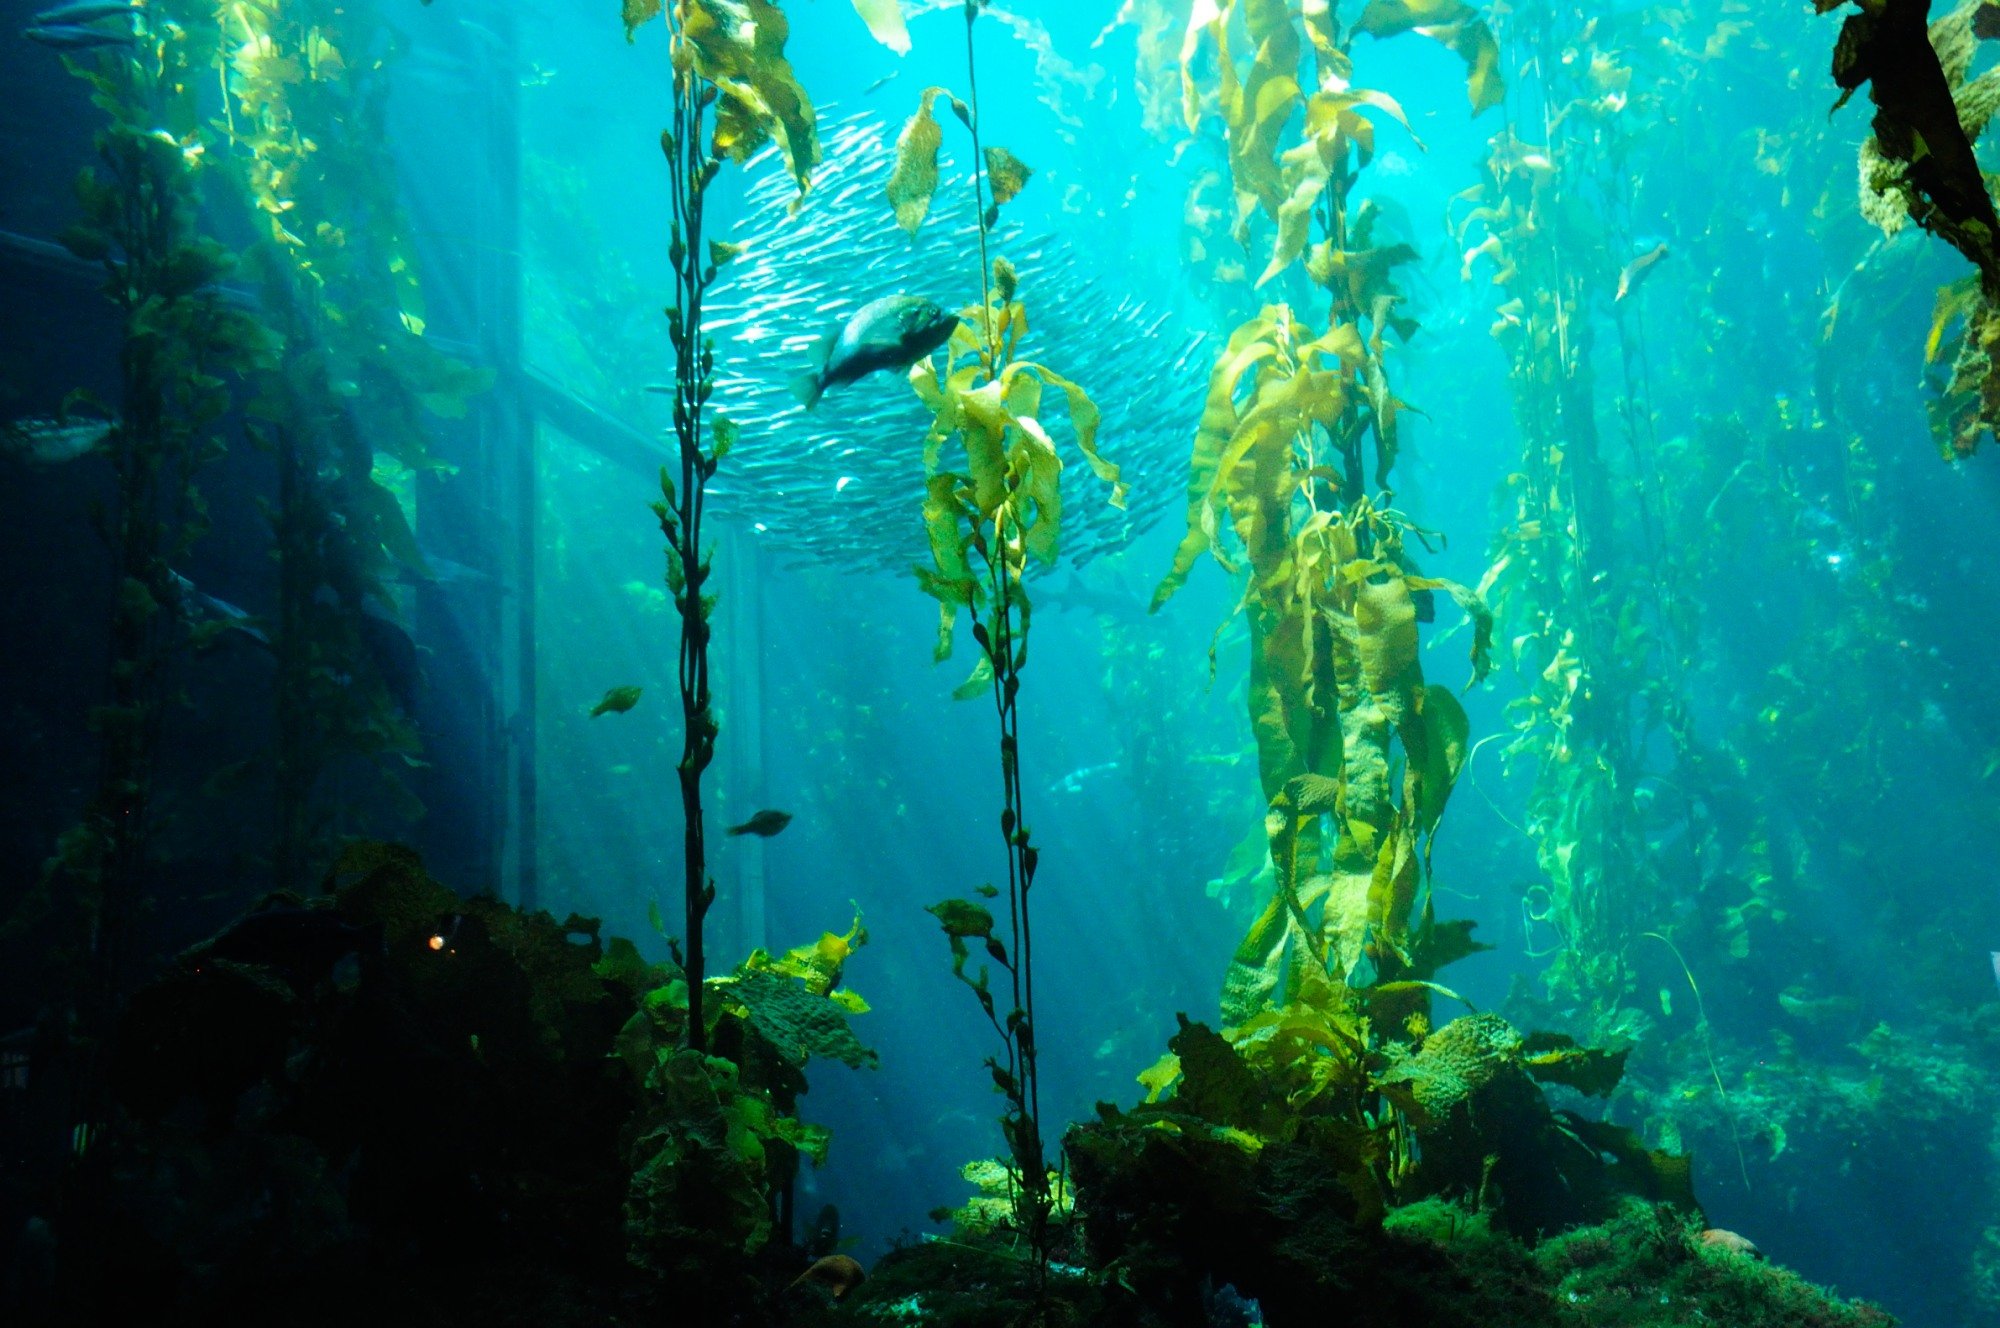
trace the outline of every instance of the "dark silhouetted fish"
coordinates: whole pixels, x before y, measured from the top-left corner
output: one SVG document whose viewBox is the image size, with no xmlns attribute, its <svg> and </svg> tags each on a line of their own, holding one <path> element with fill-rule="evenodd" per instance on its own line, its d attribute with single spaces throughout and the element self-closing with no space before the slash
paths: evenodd
<svg viewBox="0 0 2000 1328">
<path fill-rule="evenodd" d="M 961 321 L 931 301 L 907 295 L 889 295 L 866 304 L 849 319 L 825 333 L 812 350 L 813 368 L 793 379 L 793 394 L 810 410 L 829 387 L 853 383 L 874 372 L 905 369 L 945 345 Z"/>
<path fill-rule="evenodd" d="M 132 24 L 143 19 L 143 7 L 110 0 L 78 0 L 78 2 L 46 9 L 34 15 L 21 35 L 28 40 L 60 50 L 83 50 L 108 46 L 136 44 L 137 37 Z"/>
<path fill-rule="evenodd" d="M 729 836 L 752 835 L 768 838 L 781 832 L 787 827 L 793 818 L 791 814 L 780 810 L 764 809 L 756 813 L 746 822 L 728 828 L 726 832 Z"/>
<path fill-rule="evenodd" d="M 21 35 L 31 41 L 60 50 L 80 50 L 113 46 L 128 46 L 136 44 L 137 37 L 131 31 L 68 25 L 49 27 L 31 27 L 23 30 Z"/>
<path fill-rule="evenodd" d="M 914 243 L 895 223 L 885 195 L 899 123 L 865 113 L 821 119 L 823 161 L 816 188 L 793 215 L 796 190 L 784 171 L 757 169 L 744 197 L 747 214 L 728 237 L 748 246 L 720 271 L 706 301 L 705 330 L 715 339 L 716 407 L 742 427 L 733 449 L 710 484 L 711 511 L 755 533 L 773 551 L 799 558 L 902 572 L 930 557 L 920 514 L 925 480 L 922 445 L 931 416 L 908 388 L 883 381 L 882 390 L 833 392 L 807 413 L 789 387 L 822 330 L 889 292 L 924 291 L 950 304 L 974 304 L 979 280 L 977 227 L 971 189 L 941 187 L 925 229 Z M 1085 467 L 1073 466 L 1063 512 L 1065 561 L 1079 563 L 1120 548 L 1184 500 L 1187 459 L 1206 388 L 1207 340 L 1118 283 L 1120 252 L 1086 253 L 1084 241 L 1028 234 L 1019 220 L 1002 216 L 988 249 L 1015 265 L 1030 324 L 1017 355 L 1046 363 L 1090 392 L 1102 413 L 1098 442 L 1132 485 L 1127 509 L 1112 508 Z M 1069 460 L 1059 393 L 1048 416 Z"/>
<path fill-rule="evenodd" d="M 1087 582 L 1072 572 L 1062 583 L 1046 579 L 1032 588 L 1033 602 L 1038 609 L 1044 606 L 1060 611 L 1079 612 L 1117 621 L 1140 622 L 1148 618 L 1148 602 L 1145 594 L 1123 593 L 1117 588 L 1107 588 Z"/>
</svg>

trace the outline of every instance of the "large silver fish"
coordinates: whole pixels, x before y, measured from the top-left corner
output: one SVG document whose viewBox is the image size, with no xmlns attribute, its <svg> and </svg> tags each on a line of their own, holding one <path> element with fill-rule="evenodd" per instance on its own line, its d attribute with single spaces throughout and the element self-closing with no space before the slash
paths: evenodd
<svg viewBox="0 0 2000 1328">
<path fill-rule="evenodd" d="M 922 445 L 931 417 L 911 391 L 897 384 L 830 393 L 808 413 L 791 392 L 791 379 L 812 363 L 812 345 L 822 330 L 890 292 L 915 291 L 975 303 L 979 286 L 977 226 L 970 189 L 941 188 L 926 226 L 914 242 L 895 223 L 883 191 L 893 166 L 896 125 L 871 113 L 822 118 L 822 183 L 793 215 L 794 185 L 783 170 L 753 170 L 743 217 L 728 237 L 746 247 L 720 271 L 706 303 L 705 330 L 715 341 L 715 406 L 742 427 L 735 446 L 709 486 L 713 512 L 754 532 L 772 550 L 798 558 L 903 571 L 929 557 L 920 513 L 925 481 Z M 1002 217 L 988 248 L 1014 264 L 1030 322 L 1017 354 L 1046 362 L 1090 392 L 1102 413 L 1098 443 L 1132 487 L 1125 510 L 1113 508 L 1087 468 L 1074 465 L 1064 508 L 1063 560 L 1078 565 L 1124 546 L 1183 497 L 1188 454 L 1206 386 L 1207 339 L 1116 284 L 1118 253 L 1107 254 L 1100 267 L 1062 236 L 1029 236 L 1018 222 Z"/>
<path fill-rule="evenodd" d="M 77 459 L 98 449 L 110 435 L 114 426 L 110 421 L 77 417 L 64 419 L 31 418 L 0 425 L 0 454 L 44 466 L 60 465 Z"/>
</svg>

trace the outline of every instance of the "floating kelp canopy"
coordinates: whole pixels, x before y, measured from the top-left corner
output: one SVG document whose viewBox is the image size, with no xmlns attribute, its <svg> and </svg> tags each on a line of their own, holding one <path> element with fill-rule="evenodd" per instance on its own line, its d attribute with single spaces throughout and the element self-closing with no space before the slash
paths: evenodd
<svg viewBox="0 0 2000 1328">
<path fill-rule="evenodd" d="M 894 166 L 896 126 L 871 112 L 822 121 L 823 177 L 833 183 L 799 203 L 793 181 L 781 171 L 759 170 L 747 191 L 747 213 L 728 237 L 741 251 L 720 268 L 704 319 L 716 342 L 716 399 L 742 432 L 708 489 L 717 511 L 754 529 L 774 548 L 805 558 L 902 570 L 927 558 L 925 533 L 908 497 L 925 486 L 923 441 L 932 421 L 922 402 L 892 375 L 882 374 L 829 393 L 808 413 L 788 390 L 817 336 L 873 298 L 900 291 L 950 301 L 976 274 L 957 257 L 977 250 L 977 215 L 968 192 L 940 191 L 931 221 L 916 241 L 897 226 L 884 189 Z M 1064 555 L 1079 564 L 1122 547 L 1156 520 L 1181 493 L 1187 440 L 1199 417 L 1206 334 L 1189 330 L 1174 313 L 1119 289 L 1081 248 L 1060 234 L 1036 234 L 1005 216 L 994 227 L 995 244 L 1012 258 L 1035 315 L 1019 351 L 1031 359 L 1060 346 L 1077 382 L 1119 387 L 1103 393 L 1099 443 L 1132 485 L 1127 508 L 1083 500 L 1064 513 Z"/>
</svg>

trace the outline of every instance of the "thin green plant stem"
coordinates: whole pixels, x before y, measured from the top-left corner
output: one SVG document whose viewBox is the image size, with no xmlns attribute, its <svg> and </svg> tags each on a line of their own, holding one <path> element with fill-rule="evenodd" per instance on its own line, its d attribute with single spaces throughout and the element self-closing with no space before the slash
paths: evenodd
<svg viewBox="0 0 2000 1328">
<path fill-rule="evenodd" d="M 1714 1057 L 1710 1027 L 1701 990 L 1681 952 L 1667 936 L 1655 931 L 1646 931 L 1641 936 L 1657 941 L 1667 948 L 1679 965 L 1695 999 L 1698 1018 L 1698 1030 L 1701 1036 L 1705 1058 L 1724 1110 L 1724 1116 L 1729 1127 L 1742 1181 L 1748 1194 L 1752 1188 L 1734 1108 Z"/>
</svg>

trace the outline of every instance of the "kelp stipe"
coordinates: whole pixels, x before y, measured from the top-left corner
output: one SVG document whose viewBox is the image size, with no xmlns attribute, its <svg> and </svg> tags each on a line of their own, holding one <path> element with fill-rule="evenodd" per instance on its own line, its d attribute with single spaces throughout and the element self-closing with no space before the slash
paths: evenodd
<svg viewBox="0 0 2000 1328">
<path fill-rule="evenodd" d="M 927 360 L 914 365 L 909 380 L 933 418 L 925 444 L 927 487 L 922 509 L 933 566 L 917 569 L 920 586 L 941 604 L 936 658 L 948 658 L 959 613 L 969 616 L 980 657 L 958 697 L 990 692 L 995 708 L 1003 799 L 1000 827 L 1007 860 L 1007 935 L 995 936 L 996 919 L 984 905 L 961 898 L 932 906 L 951 942 L 954 974 L 971 988 L 1004 1046 L 1004 1057 L 986 1061 L 995 1086 L 1009 1104 L 1001 1120 L 1016 1194 L 1014 1218 L 1029 1247 L 1037 1296 L 1045 1287 L 1055 1190 L 1041 1125 L 1034 996 L 1031 895 L 1039 862 L 1023 806 L 1017 704 L 1033 606 L 1024 581 L 1031 561 L 1052 565 L 1059 553 L 1062 462 L 1041 414 L 1045 391 L 1053 387 L 1065 398 L 1070 432 L 1097 477 L 1112 486 L 1110 501 L 1122 505 L 1124 492 L 1118 469 L 1096 450 L 1097 408 L 1082 387 L 1041 364 L 1015 358 L 1016 344 L 1027 325 L 1014 268 L 1004 257 L 988 259 L 989 232 L 1001 206 L 1021 190 L 1031 171 L 1006 149 L 981 144 L 974 36 L 984 0 L 965 0 L 968 97 L 962 101 L 942 88 L 929 88 L 898 139 L 898 160 L 886 191 L 899 222 L 914 235 L 929 208 L 943 133 L 931 110 L 941 94 L 972 136 L 974 196 L 979 220 L 980 303 L 962 313 L 941 373 Z M 969 975 L 967 940 L 977 938 L 1007 975 L 1009 1005 L 1002 1013 L 990 988 L 986 966 Z M 940 451 L 955 438 L 964 449 L 964 471 L 942 468 Z"/>
<path fill-rule="evenodd" d="M 680 623 L 677 666 L 684 744 L 676 770 L 684 823 L 683 940 L 690 1010 L 686 1033 L 692 1051 L 704 1049 L 705 919 L 716 893 L 708 871 L 701 781 L 714 756 L 718 727 L 712 708 L 709 657 L 715 596 L 705 589 L 713 569 L 702 537 L 704 487 L 732 446 L 737 429 L 721 412 L 707 415 L 713 388 L 713 344 L 704 332 L 702 301 L 718 267 L 733 255 L 728 245 L 704 238 L 705 198 L 726 157 L 742 162 L 767 142 L 775 141 L 803 197 L 819 155 L 813 109 L 783 54 L 789 26 L 775 4 L 750 0 L 748 21 L 705 0 L 623 0 L 623 18 L 629 42 L 641 26 L 662 15 L 669 34 L 673 120 L 659 141 L 668 166 L 673 215 L 668 246 L 676 293 L 665 314 L 674 355 L 672 422 L 678 457 L 679 482 L 662 466 L 659 499 L 650 504 L 666 541 L 666 579 Z"/>
<path fill-rule="evenodd" d="M 1617 1084 L 1625 1058 L 1476 1012 L 1434 1028 L 1430 998 L 1461 999 L 1435 980 L 1441 968 L 1480 949 L 1468 923 L 1440 922 L 1426 888 L 1434 837 L 1468 753 L 1468 720 L 1451 691 L 1424 682 L 1417 632 L 1439 590 L 1455 599 L 1470 619 L 1474 681 L 1488 670 L 1491 618 L 1475 591 L 1420 573 L 1413 550 L 1430 536 L 1392 502 L 1401 409 L 1384 365 L 1389 334 L 1410 334 L 1392 277 L 1415 249 L 1379 235 L 1374 209 L 1349 206 L 1356 179 L 1373 155 L 1375 129 L 1360 110 L 1403 118 L 1393 99 L 1352 85 L 1353 38 L 1421 30 L 1464 56 L 1475 111 L 1498 100 L 1497 42 L 1467 5 L 1370 5 L 1345 32 L 1326 6 L 1254 4 L 1199 7 L 1182 54 L 1188 122 L 1197 128 L 1207 108 L 1193 61 L 1207 42 L 1218 52 L 1214 102 L 1225 124 L 1239 245 L 1252 250 L 1260 214 L 1275 228 L 1261 285 L 1282 280 L 1304 299 L 1318 286 L 1331 297 L 1324 329 L 1279 303 L 1240 324 L 1216 360 L 1189 470 L 1187 532 L 1154 599 L 1164 606 L 1206 554 L 1240 579 L 1252 646 L 1248 700 L 1268 809 L 1264 831 L 1276 888 L 1229 967 L 1220 1032 L 1184 1020 L 1167 1056 L 1141 1076 L 1146 1103 L 1077 1128 L 1068 1140 L 1089 1247 L 1146 1280 L 1145 1296 L 1170 1303 L 1193 1298 L 1205 1271 L 1185 1252 L 1227 1249 L 1206 1273 L 1262 1300 L 1273 1321 L 1304 1321 L 1329 1291 L 1286 1250 L 1293 1240 L 1333 1246 L 1342 1238 L 1254 1215 L 1305 1213 L 1366 1243 L 1378 1235 L 1392 1204 L 1458 1194 L 1523 1236 L 1613 1215 L 1628 1193 L 1691 1206 L 1686 1159 L 1649 1152 L 1631 1132 L 1550 1108 L 1539 1082 L 1604 1096 Z M 1299 74 L 1309 41 L 1317 71 L 1309 95 Z M 1303 140 L 1287 148 L 1286 128 L 1302 109 Z M 1246 71 L 1229 52 L 1255 49 Z"/>
<path fill-rule="evenodd" d="M 1419 606 L 1443 589 L 1472 617 L 1474 678 L 1486 671 L 1490 622 L 1480 599 L 1460 585 L 1418 575 L 1404 540 L 1426 535 L 1395 507 L 1388 485 L 1399 451 L 1398 412 L 1385 364 L 1386 336 L 1415 328 L 1399 312 L 1394 269 L 1416 256 L 1410 246 L 1377 239 L 1371 209 L 1349 210 L 1348 195 L 1374 152 L 1375 128 L 1363 109 L 1403 122 L 1401 107 L 1385 94 L 1352 86 L 1350 49 L 1358 32 L 1388 36 L 1408 28 L 1383 6 L 1371 6 L 1347 33 L 1325 7 L 1257 3 L 1197 11 L 1181 53 L 1185 120 L 1197 132 L 1212 100 L 1224 123 L 1238 221 L 1231 238 L 1250 250 L 1257 216 L 1272 223 L 1271 256 L 1259 280 L 1328 295 L 1329 322 L 1319 331 L 1286 304 L 1275 304 L 1238 326 L 1215 361 L 1189 468 L 1187 531 L 1153 600 L 1164 606 L 1205 553 L 1245 579 L 1241 605 L 1251 628 L 1250 721 L 1257 742 L 1276 890 L 1231 963 L 1222 1014 L 1234 1026 L 1298 991 L 1307 974 L 1390 977 L 1407 966 L 1429 842 L 1465 756 L 1466 717 L 1449 690 L 1424 683 L 1417 657 Z M 1455 44 L 1467 57 L 1475 108 L 1497 95 L 1490 32 L 1468 12 Z M 1217 50 L 1217 80 L 1212 95 L 1195 78 L 1195 59 L 1209 43 Z M 1233 65 L 1232 25 L 1240 16 L 1255 56 L 1246 72 Z M 1309 44 L 1316 73 L 1308 93 L 1298 74 Z M 1402 747 L 1402 789 L 1391 789 L 1395 745 Z M 1303 137 L 1287 149 L 1283 135 L 1298 113 Z M 1380 497 L 1368 494 L 1370 460 Z"/>
<path fill-rule="evenodd" d="M 1527 828 L 1545 875 L 1533 917 L 1558 936 L 1545 982 L 1572 1029 L 1635 1048 L 1624 1112 L 1667 1146 L 1703 1152 L 1719 1162 L 1717 1180 L 1768 1201 L 1774 1176 L 1804 1165 L 1818 1142 L 1844 1157 L 1857 1122 L 1843 1121 L 1840 1141 L 1816 1140 L 1765 1077 L 1768 1064 L 1837 1074 L 1839 1052 L 1793 1059 L 1789 1029 L 1741 1023 L 1747 1011 L 1865 1032 L 1858 1005 L 1797 970 L 1809 900 L 1846 869 L 1823 845 L 1862 857 L 1851 829 L 1891 814 L 1877 798 L 1899 778 L 1887 753 L 1910 708 L 1884 703 L 1907 674 L 1907 582 L 1867 441 L 1885 436 L 1879 399 L 1859 400 L 1853 339 L 1890 325 L 1884 287 L 1896 257 L 1879 238 L 1824 303 L 1795 311 L 1769 268 L 1757 287 L 1729 262 L 1744 246 L 1726 220 L 1754 206 L 1724 190 L 1701 212 L 1676 215 L 1673 256 L 1636 222 L 1680 205 L 1679 185 L 1644 169 L 1647 155 L 1721 161 L 1746 132 L 1740 111 L 1684 123 L 1669 112 L 1683 89 L 1715 76 L 1714 59 L 1736 31 L 1721 13 L 1686 35 L 1663 64 L 1639 25 L 1556 3 L 1518 9 L 1503 32 L 1513 65 L 1538 72 L 1509 132 L 1493 138 L 1485 182 L 1453 206 L 1469 278 L 1500 286 L 1492 337 L 1507 356 L 1523 450 L 1502 494 L 1507 518 L 1486 585 L 1527 697 L 1511 706 L 1510 764 L 1534 770 Z M 1802 107 L 1754 130 L 1763 200 L 1825 243 L 1867 243 L 1838 201 L 1851 191 L 1852 129 Z M 1743 383 L 1717 371 L 1715 341 L 1681 335 L 1694 319 L 1723 338 L 1755 312 L 1775 346 L 1771 374 Z M 1728 607 L 1753 582 L 1789 623 L 1780 648 L 1732 629 Z M 1766 75 L 1753 108 L 1785 77 L 1767 50 L 1734 65 Z M 1802 17 L 1792 45 L 1815 40 Z"/>
<path fill-rule="evenodd" d="M 213 49 L 199 24 L 184 26 L 148 10 L 128 46 L 69 58 L 69 70 L 89 85 L 110 122 L 94 138 L 98 164 L 81 172 L 75 185 L 83 217 L 60 237 L 73 255 L 104 270 L 104 292 L 119 316 L 118 399 L 104 404 L 72 392 L 69 405 L 91 407 L 109 423 L 101 445 L 115 472 L 111 502 L 97 514 L 113 575 L 105 698 L 89 715 L 99 749 L 96 783 L 79 822 L 64 834 L 45 870 L 45 888 L 68 898 L 74 934 L 58 951 L 76 956 L 71 1000 L 81 1054 L 73 1118 L 83 1144 L 102 1119 L 98 1056 L 119 996 L 135 967 L 126 939 L 147 901 L 146 882 L 160 828 L 155 776 L 167 714 L 178 698 L 169 670 L 195 639 L 184 584 L 173 571 L 208 527 L 207 505 L 195 476 L 225 450 L 218 427 L 232 404 L 226 376 L 257 362 L 266 350 L 262 330 L 224 299 L 216 284 L 232 265 L 226 250 L 200 231 L 198 197 L 211 139 L 193 92 L 212 68 Z"/>
<path fill-rule="evenodd" d="M 831 1131 L 799 1119 L 797 1103 L 808 1087 L 804 1071 L 814 1057 L 868 1069 L 877 1057 L 857 1039 L 848 1020 L 870 1009 L 866 1001 L 842 985 L 845 962 L 868 941 L 858 914 L 846 934 L 829 933 L 776 957 L 758 948 L 727 976 L 710 978 L 701 1008 L 707 1021 L 698 1051 L 686 1026 L 696 1006 L 685 970 L 671 963 L 647 966 L 630 943 L 613 939 L 597 972 L 637 994 L 640 1006 L 619 1032 L 614 1049 L 640 1092 L 640 1109 L 628 1127 L 630 1182 L 624 1205 L 629 1262 L 651 1276 L 676 1303 L 695 1310 L 750 1303 L 757 1259 L 769 1245 L 792 1241 L 794 1184 L 801 1158 L 825 1163 Z"/>
<path fill-rule="evenodd" d="M 714 755 L 718 726 L 711 707 L 709 657 L 715 596 L 705 588 L 713 571 L 702 537 L 705 487 L 735 442 L 736 426 L 708 405 L 714 392 L 713 343 L 703 329 L 703 300 L 716 272 L 737 250 L 704 234 L 707 192 L 727 158 L 741 161 L 774 140 L 803 198 L 819 155 L 813 109 L 783 56 L 788 26 L 776 6 L 751 0 L 746 13 L 704 0 L 625 0 L 626 36 L 665 13 L 673 84 L 673 116 L 660 142 L 669 170 L 673 214 L 669 243 L 676 295 L 666 314 L 676 373 L 670 391 L 680 479 L 661 467 L 659 499 L 650 504 L 666 542 L 666 582 L 679 617 L 678 678 L 684 737 L 677 775 L 684 818 L 683 934 L 673 963 L 644 970 L 651 995 L 620 1037 L 620 1049 L 645 1092 L 646 1114 L 634 1143 L 626 1212 L 631 1260 L 696 1312 L 744 1304 L 754 1282 L 753 1260 L 776 1236 L 790 1242 L 792 1186 L 800 1154 L 822 1162 L 829 1134 L 795 1116 L 806 1059 L 821 1054 L 858 1066 L 874 1062 L 845 1024 L 867 1004 L 838 986 L 844 959 L 867 939 L 860 925 L 775 959 L 759 949 L 729 977 L 708 977 L 704 926 L 716 890 L 707 873 L 702 778 Z M 609 691 L 593 713 L 631 709 L 641 690 L 628 686 Z"/>
<path fill-rule="evenodd" d="M 403 498 L 416 475 L 444 470 L 430 455 L 428 429 L 433 420 L 463 416 L 469 398 L 490 385 L 491 372 L 467 367 L 426 340 L 423 283 L 393 175 L 382 170 L 388 81 L 351 68 L 344 51 L 377 49 L 387 32 L 365 12 L 308 0 L 281 8 L 250 3 L 231 9 L 218 56 L 225 96 L 226 161 L 257 243 L 252 252 L 266 321 L 277 344 L 273 360 L 250 381 L 247 433 L 276 459 L 277 493 L 267 508 L 279 573 L 274 627 L 276 742 L 268 764 L 277 804 L 273 876 L 278 889 L 301 890 L 338 837 L 400 828 L 422 812 L 401 776 L 420 751 L 412 715 L 415 665 L 394 659 L 391 644 L 404 637 L 390 577 L 427 572 Z M 391 825 L 368 825 L 336 799 L 335 766 L 358 763 L 372 775 L 376 800 L 393 809 Z"/>
<path fill-rule="evenodd" d="M 1506 355 L 1523 455 L 1505 481 L 1500 502 L 1509 510 L 1480 587 L 1501 621 L 1507 659 L 1530 691 L 1508 707 L 1514 735 L 1502 750 L 1507 767 L 1534 771 L 1525 824 L 1546 880 L 1547 907 L 1529 916 L 1558 935 L 1550 986 L 1608 1013 L 1628 994 L 1631 942 L 1647 929 L 1666 898 L 1658 863 L 1645 853 L 1633 799 L 1646 774 L 1641 755 L 1652 728 L 1637 732 L 1628 716 L 1660 717 L 1658 736 L 1684 752 L 1681 652 L 1654 646 L 1676 626 L 1665 614 L 1659 582 L 1674 574 L 1635 575 L 1625 558 L 1606 447 L 1593 408 L 1601 309 L 1618 279 L 1614 223 L 1595 211 L 1567 206 L 1567 191 L 1616 195 L 1626 143 L 1599 70 L 1617 70 L 1617 53 L 1584 17 L 1559 6 L 1535 6 L 1517 15 L 1506 31 L 1519 65 L 1539 72 L 1513 125 L 1492 138 L 1482 182 L 1456 197 L 1452 217 L 1466 281 L 1488 271 L 1504 297 L 1490 331 Z M 1644 488 L 1623 507 L 1637 506 L 1649 531 L 1659 493 Z M 1594 57 L 1578 69 L 1555 55 L 1578 47 Z M 1652 440 L 1628 438 L 1637 456 Z M 1624 343 L 1628 325 L 1621 316 L 1614 329 Z"/>
</svg>

